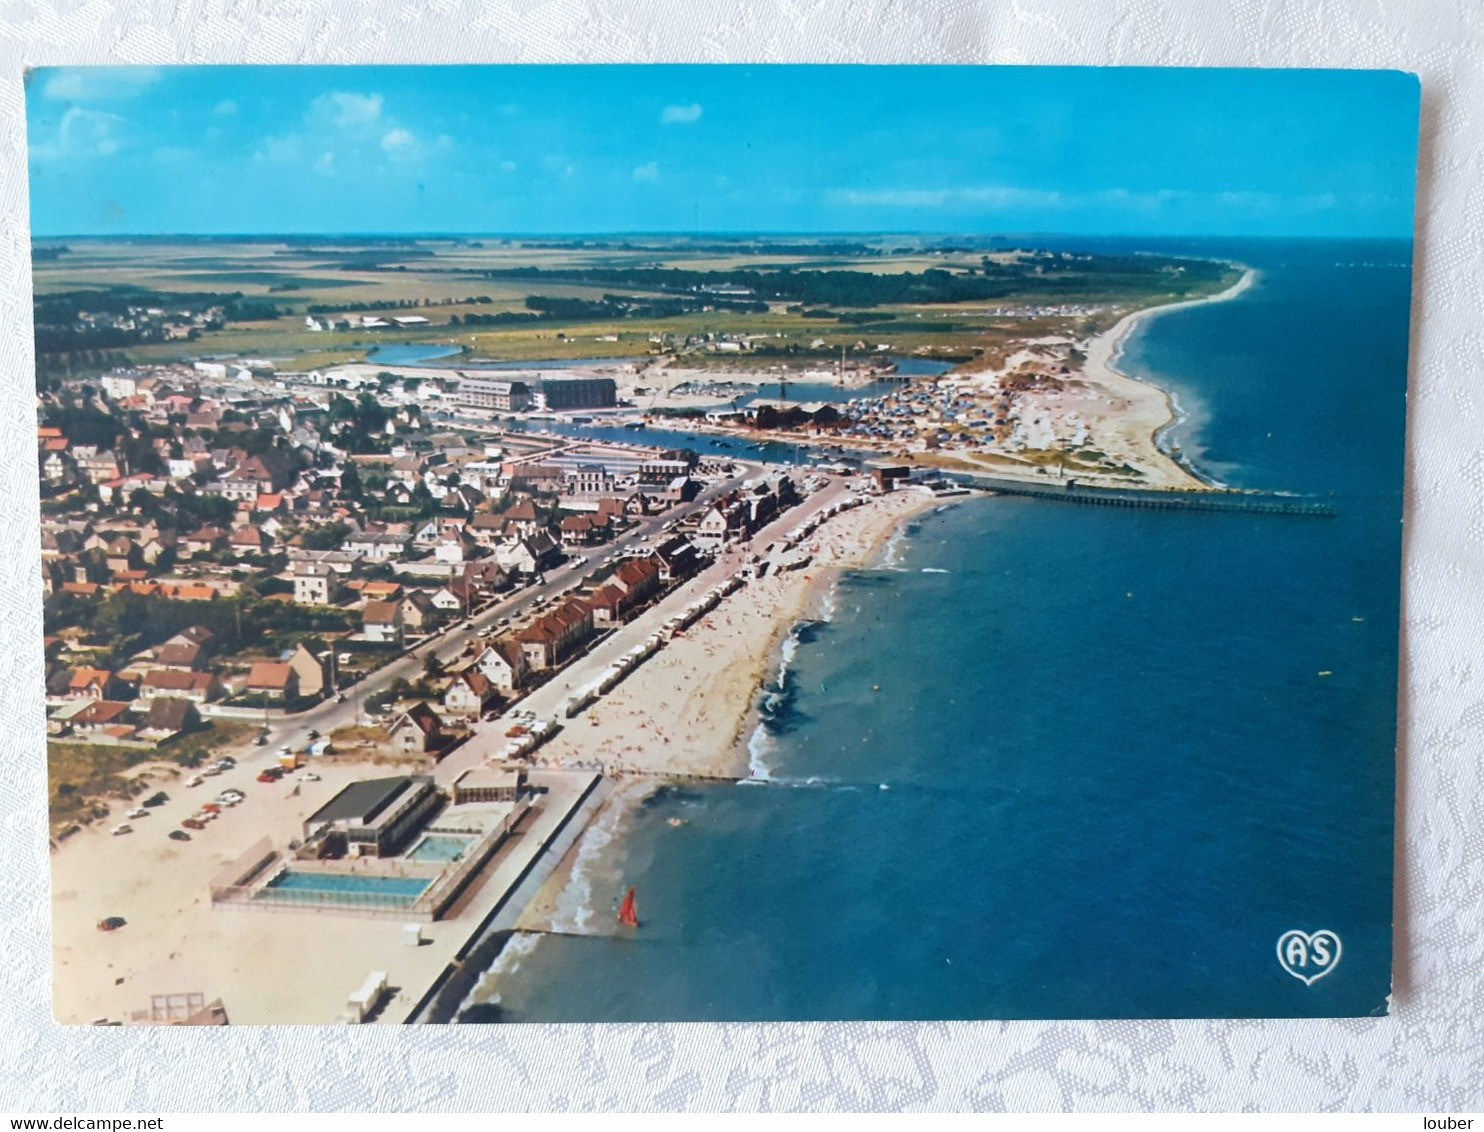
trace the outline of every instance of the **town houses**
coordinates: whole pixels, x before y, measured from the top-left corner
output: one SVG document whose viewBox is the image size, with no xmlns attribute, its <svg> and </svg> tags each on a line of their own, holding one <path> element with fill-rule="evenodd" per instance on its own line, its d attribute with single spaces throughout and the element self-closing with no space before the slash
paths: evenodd
<svg viewBox="0 0 1484 1132">
<path fill-rule="evenodd" d="M 55 737 L 90 743 L 167 744 L 215 721 L 257 711 L 294 713 L 340 696 L 407 651 L 449 636 L 469 642 L 456 663 L 432 667 L 416 684 L 376 693 L 365 707 L 397 706 L 384 720 L 392 750 L 442 752 L 465 724 L 514 701 L 699 570 L 709 553 L 774 513 L 782 497 L 775 481 L 735 491 L 652 547 L 632 534 L 696 493 L 696 454 L 520 434 L 466 434 L 411 398 L 402 383 L 359 389 L 329 374 L 277 374 L 267 362 L 121 367 L 92 380 L 64 378 L 42 393 L 37 455 L 42 489 L 42 560 L 48 631 L 48 728 Z M 570 565 L 575 585 L 550 602 L 521 602 L 526 589 Z M 487 383 L 491 406 L 530 407 L 530 388 L 514 380 Z M 516 615 L 475 635 L 470 621 L 500 603 L 512 603 Z"/>
</svg>

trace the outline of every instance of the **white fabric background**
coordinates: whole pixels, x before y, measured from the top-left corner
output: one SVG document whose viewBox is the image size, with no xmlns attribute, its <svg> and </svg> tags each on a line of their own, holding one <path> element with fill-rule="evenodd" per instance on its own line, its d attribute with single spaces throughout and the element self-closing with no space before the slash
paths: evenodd
<svg viewBox="0 0 1484 1132">
<path fill-rule="evenodd" d="M 328 1109 L 977 1109 L 1460 1110 L 1484 1108 L 1484 831 L 1480 752 L 1484 731 L 1484 438 L 1480 434 L 1484 341 L 1484 81 L 1484 9 L 1474 0 L 944 0 L 423 0 L 288 0 L 0 0 L 0 490 L 0 832 L 0 1110 L 60 1112 Z M 30 64 L 351 62 L 817 61 L 1393 67 L 1421 73 L 1423 117 L 1410 430 L 1394 1015 L 1387 1019 L 1344 1021 L 619 1026 L 317 1029 L 66 1029 L 50 1022 L 40 609 L 22 68 Z"/>
</svg>

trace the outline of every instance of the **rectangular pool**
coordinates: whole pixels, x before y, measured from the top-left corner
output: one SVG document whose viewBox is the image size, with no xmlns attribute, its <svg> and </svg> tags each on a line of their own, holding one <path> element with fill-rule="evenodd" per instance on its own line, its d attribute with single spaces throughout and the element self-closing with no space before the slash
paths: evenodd
<svg viewBox="0 0 1484 1132">
<path fill-rule="evenodd" d="M 450 862 L 460 859 L 477 838 L 471 836 L 440 834 L 427 834 L 405 855 L 408 859 L 426 862 Z"/>
<path fill-rule="evenodd" d="M 409 906 L 431 883 L 430 879 L 302 872 L 284 870 L 257 894 L 257 899 L 306 905 L 392 908 Z"/>
</svg>

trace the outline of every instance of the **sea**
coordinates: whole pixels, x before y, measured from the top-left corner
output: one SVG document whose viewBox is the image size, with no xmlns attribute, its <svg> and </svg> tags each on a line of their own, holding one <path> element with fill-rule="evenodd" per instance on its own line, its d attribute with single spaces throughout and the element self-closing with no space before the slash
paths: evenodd
<svg viewBox="0 0 1484 1132">
<path fill-rule="evenodd" d="M 1404 424 L 1411 264 L 1406 242 L 1139 243 L 1133 249 L 1226 257 L 1258 269 L 1257 283 L 1240 297 L 1148 319 L 1124 347 L 1121 366 L 1175 395 L 1182 415 L 1166 440 L 1209 476 L 1234 486 L 1309 493 L 1332 501 L 1334 517 L 1128 510 L 980 496 L 915 519 L 890 540 L 877 563 L 842 575 L 787 637 L 748 740 L 754 778 L 739 785 L 672 786 L 608 815 L 581 848 L 565 914 L 570 929 L 606 928 L 624 891 L 635 885 L 641 928 L 624 934 L 515 936 L 496 965 L 497 1015 L 506 1021 L 885 1020 L 1376 1015 L 1387 1011 L 1392 955 L 1392 874 Z M 1277 941 L 1290 930 L 1338 936 L 1342 950 L 1321 978 L 1305 981 L 1283 969 Z M 1129 250 L 1124 243 L 1066 241 L 1069 250 Z"/>
</svg>

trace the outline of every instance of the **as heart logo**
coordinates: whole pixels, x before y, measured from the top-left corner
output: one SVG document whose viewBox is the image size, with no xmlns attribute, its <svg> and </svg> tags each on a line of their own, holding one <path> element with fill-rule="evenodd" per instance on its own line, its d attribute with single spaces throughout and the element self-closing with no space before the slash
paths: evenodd
<svg viewBox="0 0 1484 1132">
<path fill-rule="evenodd" d="M 1340 960 L 1342 949 L 1340 938 L 1333 931 L 1322 929 L 1311 934 L 1298 930 L 1290 930 L 1281 936 L 1277 944 L 1277 953 L 1280 964 L 1287 973 L 1309 985 L 1332 972 Z"/>
</svg>

